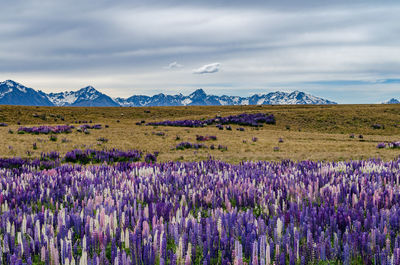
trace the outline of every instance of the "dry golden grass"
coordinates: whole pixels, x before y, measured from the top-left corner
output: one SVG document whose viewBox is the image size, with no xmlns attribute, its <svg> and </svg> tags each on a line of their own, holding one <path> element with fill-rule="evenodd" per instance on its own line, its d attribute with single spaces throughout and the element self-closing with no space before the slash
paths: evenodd
<svg viewBox="0 0 400 265">
<path fill-rule="evenodd" d="M 283 159 L 302 160 L 308 159 L 317 160 L 334 160 L 361 159 L 377 157 L 387 160 L 396 158 L 400 154 L 398 150 L 376 149 L 377 143 L 383 141 L 400 141 L 400 105 L 337 105 L 335 106 L 247 106 L 205 107 L 162 107 L 140 108 L 80 108 L 0 106 L 0 122 L 7 122 L 9 127 L 0 127 L 0 156 L 39 157 L 41 152 L 58 151 L 63 153 L 76 148 L 98 148 L 139 149 L 145 152 L 160 151 L 159 161 L 180 160 L 202 160 L 210 157 L 236 163 L 245 160 L 279 160 Z M 213 117 L 217 114 L 223 116 L 244 113 L 259 112 L 272 113 L 276 116 L 277 124 L 256 128 L 246 127 L 244 132 L 237 131 L 234 125 L 232 131 L 219 130 L 213 126 L 200 128 L 138 126 L 134 123 L 144 120 L 148 122 L 153 121 L 184 119 L 197 119 Z M 74 131 L 70 134 L 58 134 L 56 142 L 49 141 L 49 135 L 20 135 L 15 133 L 20 125 L 29 126 L 48 124 L 72 124 L 80 119 L 111 126 L 100 130 L 94 130 L 88 135 Z M 196 142 L 196 134 L 203 135 L 217 135 L 217 141 L 206 141 L 206 145 L 224 145 L 228 147 L 227 151 L 205 149 L 197 150 L 175 150 L 173 146 L 182 141 Z M 382 124 L 386 127 L 382 130 L 372 129 L 371 124 Z M 109 139 L 107 143 L 99 145 L 97 140 L 100 136 Z M 165 136 L 156 136 L 154 132 L 165 132 Z M 356 139 L 349 138 L 350 133 L 356 134 Z M 33 143 L 37 143 L 38 149 L 33 151 Z M 363 134 L 363 141 L 357 138 L 358 134 Z M 258 142 L 252 142 L 252 137 L 258 137 Z M 279 138 L 283 138 L 284 143 L 278 143 Z M 274 147 L 279 147 L 280 151 L 274 151 Z M 13 130 L 14 134 L 9 134 L 9 129 Z M 180 136 L 180 140 L 176 140 L 176 136 Z M 68 141 L 62 142 L 63 137 Z"/>
</svg>

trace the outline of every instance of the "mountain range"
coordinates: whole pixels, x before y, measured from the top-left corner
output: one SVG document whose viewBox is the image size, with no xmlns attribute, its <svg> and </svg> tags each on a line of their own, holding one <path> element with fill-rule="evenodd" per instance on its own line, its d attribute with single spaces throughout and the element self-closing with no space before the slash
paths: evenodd
<svg viewBox="0 0 400 265">
<path fill-rule="evenodd" d="M 56 93 L 46 93 L 29 88 L 11 80 L 0 82 L 0 105 L 22 105 L 45 106 L 93 106 L 114 107 L 165 106 L 210 105 L 271 105 L 300 104 L 319 104 L 323 105 L 330 104 L 337 104 L 337 103 L 299 91 L 294 91 L 290 93 L 277 91 L 264 94 L 256 94 L 248 97 L 230 96 L 225 95 L 219 96 L 206 94 L 203 89 L 198 89 L 187 96 L 181 94 L 175 95 L 168 95 L 161 93 L 153 96 L 135 95 L 128 98 L 112 98 L 107 95 L 100 92 L 91 86 L 88 86 L 77 91 L 71 91 Z"/>
</svg>

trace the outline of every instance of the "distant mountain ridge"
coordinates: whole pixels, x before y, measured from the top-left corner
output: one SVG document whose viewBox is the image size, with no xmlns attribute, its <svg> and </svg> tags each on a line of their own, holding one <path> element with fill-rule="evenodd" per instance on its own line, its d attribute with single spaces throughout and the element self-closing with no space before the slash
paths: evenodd
<svg viewBox="0 0 400 265">
<path fill-rule="evenodd" d="M 152 96 L 133 96 L 126 99 L 118 98 L 114 99 L 122 106 L 175 106 L 198 105 L 270 105 L 274 104 L 278 105 L 291 104 L 320 104 L 324 105 L 329 104 L 336 104 L 338 103 L 321 98 L 299 91 L 295 91 L 290 93 L 282 92 L 271 92 L 267 94 L 256 94 L 249 97 L 230 96 L 222 95 L 224 96 L 207 95 L 203 89 L 199 89 L 187 96 L 180 94 L 172 96 L 170 95 L 160 94 Z"/>
<path fill-rule="evenodd" d="M 400 104 L 400 101 L 397 99 L 393 98 L 385 102 L 382 103 L 384 104 Z"/>
<path fill-rule="evenodd" d="M 230 96 L 225 95 L 219 96 L 206 94 L 203 89 L 198 89 L 187 96 L 181 94 L 175 95 L 167 95 L 162 93 L 152 96 L 138 95 L 134 95 L 128 98 L 112 98 L 107 95 L 100 92 L 91 86 L 88 86 L 77 91 L 69 91 L 49 94 L 29 88 L 11 80 L 0 82 L 0 105 L 22 105 L 45 106 L 80 106 L 115 107 L 119 106 L 126 107 L 157 106 L 178 106 L 201 105 L 207 106 L 216 105 L 264 105 L 307 104 L 319 104 L 323 105 L 330 104 L 336 104 L 338 103 L 299 91 L 294 91 L 290 93 L 277 91 L 264 94 L 256 94 L 248 97 Z"/>
</svg>

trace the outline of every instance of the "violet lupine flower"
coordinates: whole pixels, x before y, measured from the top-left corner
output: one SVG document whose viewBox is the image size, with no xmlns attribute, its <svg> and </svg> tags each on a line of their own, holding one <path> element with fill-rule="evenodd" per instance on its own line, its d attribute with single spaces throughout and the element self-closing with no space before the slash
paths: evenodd
<svg viewBox="0 0 400 265">
<path fill-rule="evenodd" d="M 378 143 L 377 148 L 380 149 L 385 148 L 386 147 L 386 143 L 382 142 L 380 143 Z"/>
</svg>

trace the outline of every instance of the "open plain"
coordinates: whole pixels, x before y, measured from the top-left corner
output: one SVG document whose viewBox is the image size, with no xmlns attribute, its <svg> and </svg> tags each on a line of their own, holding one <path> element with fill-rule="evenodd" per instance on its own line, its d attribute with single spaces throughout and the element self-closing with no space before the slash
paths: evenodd
<svg viewBox="0 0 400 265">
<path fill-rule="evenodd" d="M 317 106 L 304 105 L 300 106 L 234 106 L 212 107 L 208 106 L 125 108 L 41 107 L 0 106 L 0 123 L 6 123 L 8 127 L 0 127 L 0 157 L 39 157 L 42 152 L 57 151 L 62 154 L 73 149 L 95 148 L 100 150 L 112 148 L 123 149 L 137 149 L 146 152 L 159 152 L 159 161 L 199 161 L 211 157 L 228 162 L 236 163 L 248 160 L 279 160 L 283 159 L 325 161 L 352 160 L 371 158 L 393 159 L 400 155 L 398 150 L 377 148 L 378 143 L 383 142 L 398 141 L 400 134 L 400 105 L 339 105 Z M 237 115 L 243 113 L 258 113 L 275 114 L 276 125 L 265 125 L 261 127 L 245 127 L 244 132 L 236 129 L 242 126 L 233 125 L 231 130 L 220 130 L 214 126 L 196 128 L 157 126 L 147 126 L 147 122 L 154 122 L 166 120 L 203 119 L 219 116 Z M 59 134 L 54 142 L 49 140 L 50 135 L 20 134 L 16 133 L 21 126 L 60 125 L 70 124 L 78 127 L 83 124 L 102 124 L 102 129 L 92 130 L 87 134 L 74 130 L 67 134 Z M 208 148 L 211 144 L 227 146 L 227 150 L 204 148 L 196 150 L 175 150 L 175 146 L 182 141 L 196 143 L 196 135 L 212 135 L 217 137 L 216 141 L 203 142 Z M 379 129 L 373 128 L 374 125 L 382 125 Z M 107 142 L 97 140 L 104 137 Z M 37 149 L 32 148 L 35 143 Z M 256 141 L 251 140 L 255 137 Z"/>
</svg>

